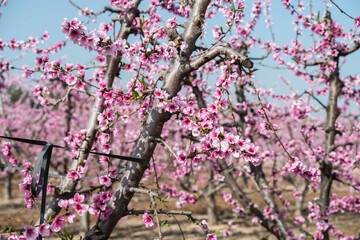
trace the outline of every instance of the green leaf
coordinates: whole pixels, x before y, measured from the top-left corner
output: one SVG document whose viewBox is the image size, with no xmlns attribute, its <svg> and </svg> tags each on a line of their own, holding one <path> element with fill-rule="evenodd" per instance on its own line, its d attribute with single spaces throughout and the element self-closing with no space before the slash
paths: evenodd
<svg viewBox="0 0 360 240">
<path fill-rule="evenodd" d="M 137 93 L 133 88 L 132 90 L 132 94 L 134 98 L 137 98 L 139 95 L 138 91 Z"/>
<path fill-rule="evenodd" d="M 319 10 L 317 16 L 316 20 L 319 24 L 320 22 L 320 12 Z"/>
<path fill-rule="evenodd" d="M 168 228 L 169 225 L 167 220 L 166 220 L 160 224 L 163 226 L 167 226 Z"/>
<path fill-rule="evenodd" d="M 159 203 L 160 204 L 167 203 L 170 201 L 165 200 L 169 197 L 167 195 L 165 198 L 160 200 Z"/>
<path fill-rule="evenodd" d="M 7 226 L 6 226 L 0 231 L 4 232 L 8 231 L 10 228 Z"/>
<path fill-rule="evenodd" d="M 74 235 L 70 235 L 66 230 L 67 229 L 64 229 L 60 231 L 59 234 L 60 238 L 63 240 L 72 240 L 74 239 Z"/>
<path fill-rule="evenodd" d="M 215 232 L 215 234 L 216 234 L 220 233 L 220 229 L 219 226 Z"/>
<path fill-rule="evenodd" d="M 50 214 L 49 219 L 50 220 L 51 220 L 56 216 L 56 212 L 54 212 Z"/>
</svg>

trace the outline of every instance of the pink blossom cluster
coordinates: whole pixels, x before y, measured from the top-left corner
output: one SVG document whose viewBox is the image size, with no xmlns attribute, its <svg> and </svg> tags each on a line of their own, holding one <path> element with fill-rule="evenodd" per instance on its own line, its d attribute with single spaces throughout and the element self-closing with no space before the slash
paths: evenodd
<svg viewBox="0 0 360 240">
<path fill-rule="evenodd" d="M 227 203 L 231 206 L 232 206 L 232 211 L 238 216 L 244 216 L 245 210 L 240 205 L 233 197 L 231 193 L 227 193 L 223 192 L 222 195 L 222 196 Z"/>
<path fill-rule="evenodd" d="M 0 62 L 0 69 L 6 73 L 8 72 L 11 67 L 11 66 L 8 60 L 4 60 L 6 61 Z"/>
<path fill-rule="evenodd" d="M 291 0 L 281 0 L 281 1 L 285 7 L 286 9 L 290 9 L 290 6 Z"/>
<path fill-rule="evenodd" d="M 100 192 L 93 198 L 93 202 L 90 207 L 89 209 L 89 213 L 98 217 L 99 220 L 102 221 L 108 218 L 108 217 L 112 212 L 111 208 L 106 208 L 109 202 L 112 201 L 112 197 L 114 193 L 112 190 L 105 192 Z"/>
<path fill-rule="evenodd" d="M 124 51 L 126 41 L 120 38 L 112 41 L 110 37 L 106 35 L 106 32 L 100 30 L 95 33 L 95 30 L 89 31 L 85 33 L 86 28 L 84 24 L 77 18 L 73 18 L 70 22 L 65 18 L 61 26 L 63 32 L 66 36 L 68 38 L 76 44 L 82 46 L 86 49 L 91 50 L 89 51 L 95 50 L 104 55 L 115 55 L 119 51 Z"/>
<path fill-rule="evenodd" d="M 58 204 L 61 208 L 68 209 L 71 207 L 81 216 L 89 209 L 89 206 L 85 204 L 82 204 L 86 199 L 85 195 L 76 193 L 74 197 L 71 199 L 61 199 L 58 203 Z"/>
<path fill-rule="evenodd" d="M 46 94 L 47 96 L 49 93 L 49 91 L 47 87 L 46 86 L 42 86 L 36 85 L 38 86 L 35 86 L 34 90 L 34 94 L 38 99 L 40 101 L 41 105 L 45 105 L 47 102 Z"/>
<path fill-rule="evenodd" d="M 49 229 L 45 229 L 44 225 L 40 226 L 40 228 L 29 225 L 27 226 L 25 226 L 24 229 L 25 231 L 20 235 L 19 236 L 12 234 L 8 237 L 8 240 L 36 240 L 40 234 L 43 236 L 48 236 L 50 235 L 50 231 Z"/>
<path fill-rule="evenodd" d="M 14 38 L 13 38 L 7 43 L 1 39 L 0 40 L 0 50 L 2 51 L 6 47 L 7 47 L 12 50 L 29 50 L 33 49 L 34 52 L 37 53 L 44 51 L 45 51 L 53 53 L 60 49 L 61 47 L 64 43 L 62 42 L 56 45 L 55 47 L 51 46 L 49 48 L 42 50 L 38 48 L 39 43 L 39 39 L 36 37 L 32 37 L 30 36 L 27 41 L 21 40 L 19 41 Z M 50 36 L 48 32 L 46 30 L 40 39 L 42 43 L 43 43 L 48 40 Z"/>
<path fill-rule="evenodd" d="M 294 174 L 299 175 L 305 178 L 309 181 L 313 182 L 316 186 L 320 183 L 320 176 L 321 174 L 319 169 L 313 167 L 309 167 L 307 166 L 301 161 L 296 157 L 294 157 L 294 159 L 289 161 L 285 164 L 284 169 L 288 172 Z M 281 173 L 284 174 L 285 172 Z"/>
<path fill-rule="evenodd" d="M 128 0 L 110 0 L 110 4 L 115 7 L 123 9 L 125 11 L 126 11 L 133 7 L 133 2 Z"/>
<path fill-rule="evenodd" d="M 162 8 L 175 15 L 188 18 L 190 16 L 191 8 L 188 4 L 182 4 L 178 5 L 175 1 L 168 1 L 152 0 L 150 4 L 150 6 L 154 6 L 158 5 Z"/>
<path fill-rule="evenodd" d="M 19 163 L 16 159 L 14 155 L 11 153 L 12 149 L 12 146 L 10 142 L 4 142 L 2 145 L 2 149 L 1 149 L 4 156 L 11 164 L 13 166 L 17 166 Z"/>
<path fill-rule="evenodd" d="M 196 199 L 194 195 L 190 193 L 185 193 L 184 191 L 180 191 L 179 194 L 179 200 L 176 202 L 176 206 L 179 208 L 183 208 L 185 204 L 196 204 Z"/>
<path fill-rule="evenodd" d="M 302 99 L 298 99 L 293 101 L 291 106 L 290 107 L 295 118 L 300 119 L 305 119 L 309 116 L 311 109 L 310 107 L 306 106 L 306 104 Z"/>
</svg>

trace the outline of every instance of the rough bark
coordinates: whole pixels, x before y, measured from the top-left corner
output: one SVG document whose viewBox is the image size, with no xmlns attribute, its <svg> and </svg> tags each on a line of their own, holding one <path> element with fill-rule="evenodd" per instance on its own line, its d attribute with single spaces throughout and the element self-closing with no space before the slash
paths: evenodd
<svg viewBox="0 0 360 240">
<path fill-rule="evenodd" d="M 326 156 L 321 164 L 320 168 L 321 172 L 320 197 L 319 201 L 320 205 L 320 209 L 322 213 L 326 212 L 330 202 L 330 198 L 331 188 L 333 180 L 332 169 L 332 163 L 329 161 L 328 156 L 332 150 L 333 145 L 334 146 L 336 134 L 336 130 L 335 126 L 336 120 L 340 113 L 338 109 L 338 97 L 343 87 L 343 83 L 339 77 L 339 68 L 338 70 L 339 59 L 335 57 L 334 61 L 336 61 L 336 69 L 330 74 L 329 79 L 329 95 L 327 109 L 327 114 L 325 128 L 325 150 Z M 323 232 L 325 240 L 329 239 L 329 234 L 328 230 Z M 327 221 L 326 216 L 324 221 Z"/>
<path fill-rule="evenodd" d="M 66 127 L 66 133 L 68 134 L 71 130 L 71 126 L 72 112 L 71 114 L 72 107 L 71 96 L 71 92 L 68 97 L 68 99 L 66 111 L 66 117 L 65 121 Z M 69 160 L 68 158 L 64 158 L 63 167 L 63 173 L 66 174 L 68 169 L 68 164 Z M 64 141 L 65 147 L 68 147 L 67 143 L 68 142 Z"/>
</svg>

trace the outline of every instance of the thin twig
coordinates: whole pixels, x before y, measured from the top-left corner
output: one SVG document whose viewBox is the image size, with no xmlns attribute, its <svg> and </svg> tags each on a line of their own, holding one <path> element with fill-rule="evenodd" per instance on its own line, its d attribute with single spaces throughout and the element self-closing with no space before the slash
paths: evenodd
<svg viewBox="0 0 360 240">
<path fill-rule="evenodd" d="M 326 110 L 327 110 L 327 108 L 318 98 L 314 96 L 315 95 L 307 91 L 304 91 L 304 92 L 297 97 L 299 98 L 304 94 L 306 93 L 307 94 L 313 98 L 315 100 Z"/>
<path fill-rule="evenodd" d="M 266 109 L 264 105 L 261 100 L 259 93 L 256 88 L 254 84 L 251 80 L 250 73 L 248 73 L 241 65 L 242 70 L 244 71 L 251 86 L 255 92 L 256 95 L 259 101 L 259 103 L 264 113 L 264 115 L 268 123 L 270 128 L 274 134 L 275 136 L 275 137 L 283 149 L 285 153 L 286 153 L 290 160 L 293 160 L 293 158 L 287 150 L 282 142 L 280 138 L 277 134 L 276 131 L 273 126 L 266 112 Z"/>
<path fill-rule="evenodd" d="M 356 191 L 360 192 L 360 189 L 358 188 L 354 185 L 350 183 L 344 181 L 336 177 L 334 177 L 334 181 L 335 180 L 345 185 L 350 186 L 356 190 Z"/>
<path fill-rule="evenodd" d="M 155 177 L 157 188 L 160 189 L 160 186 L 159 185 L 157 173 L 155 161 L 153 155 L 152 157 L 153 165 L 154 169 Z"/>
<path fill-rule="evenodd" d="M 153 205 L 154 211 L 155 216 L 157 224 L 159 237 L 159 240 L 162 240 L 163 239 L 162 236 L 161 228 L 159 218 L 157 211 L 156 202 L 153 195 L 150 195 L 150 198 Z"/>
<path fill-rule="evenodd" d="M 180 232 L 182 236 L 183 240 L 185 240 L 185 237 L 180 224 L 174 214 L 171 214 L 173 218 L 174 218 L 176 222 L 179 227 Z"/>
<path fill-rule="evenodd" d="M 177 160 L 178 157 L 168 144 L 161 138 L 156 138 L 155 140 L 159 142 L 160 142 L 165 145 L 165 146 L 173 155 Z"/>
<path fill-rule="evenodd" d="M 332 0 L 329 1 L 334 4 L 340 11 L 340 12 L 344 14 L 350 18 L 354 20 L 355 20 L 355 18 L 351 16 L 344 11 Z"/>
</svg>

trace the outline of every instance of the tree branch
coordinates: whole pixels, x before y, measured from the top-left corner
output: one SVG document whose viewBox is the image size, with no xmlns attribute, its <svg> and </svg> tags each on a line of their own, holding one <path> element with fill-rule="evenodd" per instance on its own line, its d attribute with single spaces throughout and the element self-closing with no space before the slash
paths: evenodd
<svg viewBox="0 0 360 240">
<path fill-rule="evenodd" d="M 346 56 L 354 52 L 360 48 L 360 43 L 358 42 L 357 42 L 353 45 L 355 46 L 353 46 L 345 52 L 339 52 L 339 56 Z"/>
<path fill-rule="evenodd" d="M 241 65 L 247 68 L 252 68 L 253 64 L 251 60 L 245 56 L 242 55 L 238 52 L 231 48 L 229 44 L 225 43 L 224 44 L 220 44 L 216 46 L 206 53 L 199 56 L 189 64 L 188 69 L 188 71 L 190 71 L 198 69 L 206 63 L 220 55 L 225 55 L 228 59 L 232 59 L 233 57 L 237 57 L 237 59 Z"/>
<path fill-rule="evenodd" d="M 173 215 L 183 215 L 188 216 L 192 215 L 192 212 L 190 211 L 184 211 L 170 210 L 166 210 L 158 209 L 157 212 L 158 214 Z M 150 214 L 154 214 L 154 210 L 128 210 L 126 213 L 126 215 L 135 215 L 144 214 L 146 212 Z"/>
</svg>

